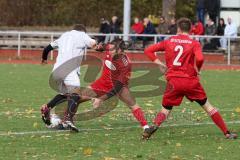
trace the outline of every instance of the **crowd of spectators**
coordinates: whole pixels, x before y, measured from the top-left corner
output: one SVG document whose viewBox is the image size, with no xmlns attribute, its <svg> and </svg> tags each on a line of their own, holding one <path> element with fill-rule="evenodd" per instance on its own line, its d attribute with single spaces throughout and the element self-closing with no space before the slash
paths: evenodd
<svg viewBox="0 0 240 160">
<path fill-rule="evenodd" d="M 223 18 L 219 17 L 220 5 L 220 0 L 196 0 L 196 16 L 197 14 L 196 20 L 192 22 L 192 28 L 189 34 L 199 36 L 206 35 L 211 37 L 195 38 L 200 41 L 203 46 L 203 49 L 208 50 L 214 50 L 219 49 L 226 50 L 228 41 L 227 37 L 231 36 L 232 37 L 237 37 L 237 27 L 231 17 L 228 17 L 225 24 L 225 20 Z M 150 16 L 142 19 L 135 17 L 133 23 L 131 27 L 131 34 L 135 34 L 139 36 L 131 36 L 130 38 L 134 43 L 134 44 L 138 41 L 142 41 L 142 47 L 144 48 L 149 42 L 154 40 L 154 36 L 141 36 L 141 34 L 148 35 L 158 34 L 156 39 L 158 42 L 163 40 L 167 38 L 166 34 L 167 35 L 173 35 L 177 34 L 177 26 L 175 18 L 170 19 L 166 19 L 162 16 L 158 18 L 158 24 L 153 24 Z M 121 28 L 121 23 L 117 16 L 113 16 L 110 22 L 102 17 L 101 24 L 99 32 L 104 34 L 115 33 L 122 33 Z M 100 36 L 98 41 L 106 43 L 113 40 L 115 36 Z M 221 38 L 212 37 L 210 36 L 222 36 Z M 234 40 L 233 38 L 230 40 Z"/>
</svg>

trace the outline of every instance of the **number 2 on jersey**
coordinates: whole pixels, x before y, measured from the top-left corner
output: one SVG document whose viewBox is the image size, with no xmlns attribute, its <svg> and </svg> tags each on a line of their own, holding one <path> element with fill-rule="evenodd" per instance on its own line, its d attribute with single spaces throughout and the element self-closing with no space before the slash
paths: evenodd
<svg viewBox="0 0 240 160">
<path fill-rule="evenodd" d="M 173 62 L 173 65 L 176 66 L 181 66 L 181 62 L 179 62 L 179 60 L 181 56 L 183 53 L 183 47 L 181 45 L 177 45 L 174 50 L 176 52 L 178 52 L 176 57 Z"/>
</svg>

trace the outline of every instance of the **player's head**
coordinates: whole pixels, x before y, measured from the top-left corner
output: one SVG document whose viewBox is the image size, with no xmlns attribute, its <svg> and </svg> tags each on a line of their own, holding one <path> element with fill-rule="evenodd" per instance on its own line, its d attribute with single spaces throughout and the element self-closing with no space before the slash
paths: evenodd
<svg viewBox="0 0 240 160">
<path fill-rule="evenodd" d="M 109 49 L 113 54 L 117 54 L 124 53 L 124 51 L 126 48 L 125 42 L 120 38 L 116 38 L 110 43 L 109 44 Z"/>
<path fill-rule="evenodd" d="M 86 32 L 86 27 L 82 24 L 76 24 L 75 26 L 74 24 L 73 30 L 84 32 Z"/>
<path fill-rule="evenodd" d="M 178 33 L 189 33 L 191 29 L 191 20 L 187 18 L 180 18 L 177 23 Z"/>
</svg>

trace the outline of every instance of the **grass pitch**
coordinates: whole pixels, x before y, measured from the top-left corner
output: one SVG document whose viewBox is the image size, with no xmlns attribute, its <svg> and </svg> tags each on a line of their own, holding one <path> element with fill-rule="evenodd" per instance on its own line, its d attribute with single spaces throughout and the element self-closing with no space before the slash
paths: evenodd
<svg viewBox="0 0 240 160">
<path fill-rule="evenodd" d="M 0 64 L 0 71 L 1 75 L 0 82 L 0 155 L 1 159 L 67 159 L 120 160 L 124 159 L 151 160 L 167 159 L 174 160 L 188 160 L 192 159 L 201 160 L 237 160 L 240 156 L 240 149 L 239 140 L 226 140 L 217 127 L 211 124 L 211 120 L 200 108 L 197 104 L 184 100 L 181 107 L 175 108 L 172 115 L 159 131 L 155 134 L 151 140 L 147 141 L 140 140 L 142 129 L 138 127 L 138 123 L 132 118 L 130 111 L 125 105 L 120 103 L 116 109 L 100 118 L 95 119 L 88 121 L 77 122 L 77 126 L 83 130 L 78 134 L 74 134 L 67 132 L 52 132 L 45 128 L 40 118 L 39 108 L 44 103 L 51 99 L 56 93 L 48 87 L 48 78 L 52 67 L 49 65 L 45 66 L 35 65 L 20 65 Z M 202 74 L 202 83 L 206 90 L 211 103 L 218 107 L 224 118 L 229 123 L 229 128 L 239 133 L 240 107 L 239 94 L 240 96 L 240 75 L 238 71 L 204 71 Z M 138 98 L 137 100 L 147 114 L 147 117 L 150 122 L 160 108 L 161 100 L 161 96 L 150 98 Z M 83 105 L 79 108 L 83 110 L 91 105 Z"/>
</svg>

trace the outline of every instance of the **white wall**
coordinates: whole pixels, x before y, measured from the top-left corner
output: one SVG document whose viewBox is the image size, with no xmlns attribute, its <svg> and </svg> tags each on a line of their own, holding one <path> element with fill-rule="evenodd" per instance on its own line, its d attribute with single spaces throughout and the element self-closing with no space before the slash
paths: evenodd
<svg viewBox="0 0 240 160">
<path fill-rule="evenodd" d="M 240 8 L 240 0 L 221 0 L 221 7 L 224 8 Z"/>
</svg>

